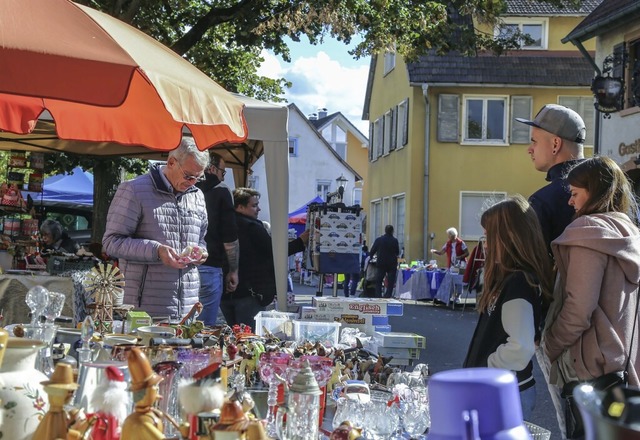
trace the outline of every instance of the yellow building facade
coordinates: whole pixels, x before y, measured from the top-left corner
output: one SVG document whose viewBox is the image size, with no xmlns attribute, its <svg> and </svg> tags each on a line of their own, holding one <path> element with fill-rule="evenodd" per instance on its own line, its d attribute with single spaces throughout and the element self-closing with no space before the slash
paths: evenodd
<svg viewBox="0 0 640 440">
<path fill-rule="evenodd" d="M 505 22 L 540 31 L 539 47 L 529 48 L 502 56 L 482 55 L 470 58 L 451 54 L 445 56 L 425 55 L 415 62 L 407 64 L 399 57 L 388 54 L 373 57 L 363 116 L 371 122 L 368 178 L 365 183 L 368 200 L 367 238 L 372 240 L 383 233 L 385 225 L 393 224 L 407 260 L 432 260 L 429 249 L 442 247 L 446 239 L 446 228 L 455 227 L 471 249 L 483 233 L 478 220 L 484 208 L 493 201 L 517 193 L 528 196 L 545 184 L 545 175 L 535 170 L 527 150 L 530 139 L 529 127 L 514 121 L 515 117 L 533 118 L 542 105 L 558 103 L 572 108 L 582 115 L 590 135 L 585 145 L 585 155 L 591 154 L 595 112 L 589 86 L 594 72 L 574 46 L 560 43 L 561 39 L 583 19 L 599 2 L 588 3 L 584 10 L 550 14 L 548 5 L 541 16 L 512 14 L 505 17 Z M 439 264 L 444 264 L 444 257 L 437 257 Z M 585 45 L 592 52 L 596 47 Z"/>
</svg>

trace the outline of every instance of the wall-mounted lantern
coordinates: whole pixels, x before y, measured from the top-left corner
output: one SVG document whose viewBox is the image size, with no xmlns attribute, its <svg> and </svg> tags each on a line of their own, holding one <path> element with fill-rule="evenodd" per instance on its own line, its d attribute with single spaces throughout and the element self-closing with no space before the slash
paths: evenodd
<svg viewBox="0 0 640 440">
<path fill-rule="evenodd" d="M 594 105 L 597 110 L 605 114 L 605 117 L 610 117 L 610 114 L 624 109 L 624 101 L 625 85 L 623 77 L 615 77 L 611 76 L 614 65 L 621 62 L 624 67 L 624 54 L 622 54 L 622 60 L 618 60 L 619 54 L 606 56 L 603 63 L 602 75 L 599 75 L 593 79 L 591 89 L 594 95 L 595 101 Z"/>
</svg>

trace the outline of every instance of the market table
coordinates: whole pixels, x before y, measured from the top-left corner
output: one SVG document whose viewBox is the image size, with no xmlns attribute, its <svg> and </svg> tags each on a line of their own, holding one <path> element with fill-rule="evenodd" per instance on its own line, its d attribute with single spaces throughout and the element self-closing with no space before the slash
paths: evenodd
<svg viewBox="0 0 640 440">
<path fill-rule="evenodd" d="M 29 289 L 39 285 L 44 287 L 49 290 L 65 294 L 66 299 L 62 314 L 66 316 L 73 316 L 74 312 L 74 284 L 71 277 L 27 274 L 22 275 L 8 274 L 2 274 L 0 277 L 0 311 L 3 311 L 4 319 L 1 325 L 6 325 L 16 323 L 24 323 L 29 322 L 29 316 L 30 310 L 25 301 L 26 295 Z"/>
<path fill-rule="evenodd" d="M 451 302 L 455 306 L 455 302 L 463 290 L 463 273 L 454 273 L 447 271 L 444 276 L 435 296 L 435 299 L 447 304 Z"/>
<path fill-rule="evenodd" d="M 414 300 L 429 299 L 433 299 L 445 276 L 445 272 L 441 271 L 430 271 L 422 269 L 399 269 L 397 276 L 395 297 L 399 299 L 410 299 Z"/>
</svg>

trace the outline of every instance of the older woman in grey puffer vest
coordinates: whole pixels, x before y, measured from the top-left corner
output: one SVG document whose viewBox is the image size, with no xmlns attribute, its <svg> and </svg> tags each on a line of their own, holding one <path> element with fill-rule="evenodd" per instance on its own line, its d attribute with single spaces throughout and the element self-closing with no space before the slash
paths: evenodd
<svg viewBox="0 0 640 440">
<path fill-rule="evenodd" d="M 182 193 L 175 194 L 170 184 L 163 178 L 160 166 L 153 166 L 147 174 L 123 183 L 119 186 L 110 208 L 103 243 L 106 253 L 119 259 L 121 269 L 125 276 L 125 289 L 124 302 L 147 312 L 152 316 L 168 315 L 175 317 L 185 315 L 197 301 L 200 281 L 197 268 L 191 265 L 183 269 L 175 269 L 162 264 L 157 251 L 160 245 L 170 246 L 179 252 L 188 246 L 199 246 L 206 250 L 205 236 L 208 224 L 205 203 L 202 192 L 194 186 Z"/>
</svg>

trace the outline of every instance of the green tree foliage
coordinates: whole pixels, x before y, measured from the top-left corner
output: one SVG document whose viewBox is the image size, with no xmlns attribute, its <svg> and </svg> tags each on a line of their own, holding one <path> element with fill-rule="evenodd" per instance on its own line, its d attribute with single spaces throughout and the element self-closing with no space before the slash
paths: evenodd
<svg viewBox="0 0 640 440">
<path fill-rule="evenodd" d="M 410 61 L 426 51 L 434 50 L 440 53 L 455 51 L 471 55 L 487 49 L 499 53 L 506 48 L 517 47 L 516 41 L 523 38 L 518 32 L 505 39 L 495 40 L 493 35 L 480 33 L 472 23 L 494 23 L 506 9 L 505 0 L 312 0 L 303 1 L 283 0 L 75 0 L 80 3 L 102 11 L 128 23 L 160 41 L 188 60 L 228 90 L 264 100 L 281 101 L 284 90 L 292 85 L 284 78 L 272 79 L 260 76 L 257 72 L 262 61 L 261 51 L 267 48 L 290 62 L 290 55 L 285 36 L 296 42 L 306 38 L 313 44 L 320 44 L 329 36 L 349 45 L 355 35 L 360 42 L 349 52 L 355 59 L 390 50 Z M 142 172 L 144 165 L 137 161 L 73 157 L 60 154 L 51 156 L 47 164 L 47 171 L 67 171 L 80 164 L 85 169 L 101 166 L 100 176 L 111 176 L 113 181 L 103 182 L 105 194 L 96 193 L 95 199 L 108 196 L 119 181 L 120 169 L 130 173 Z M 97 206 L 94 215 L 94 239 L 99 240 L 106 215 Z M 546 0 L 553 4 L 579 4 L 579 0 Z"/>
</svg>

